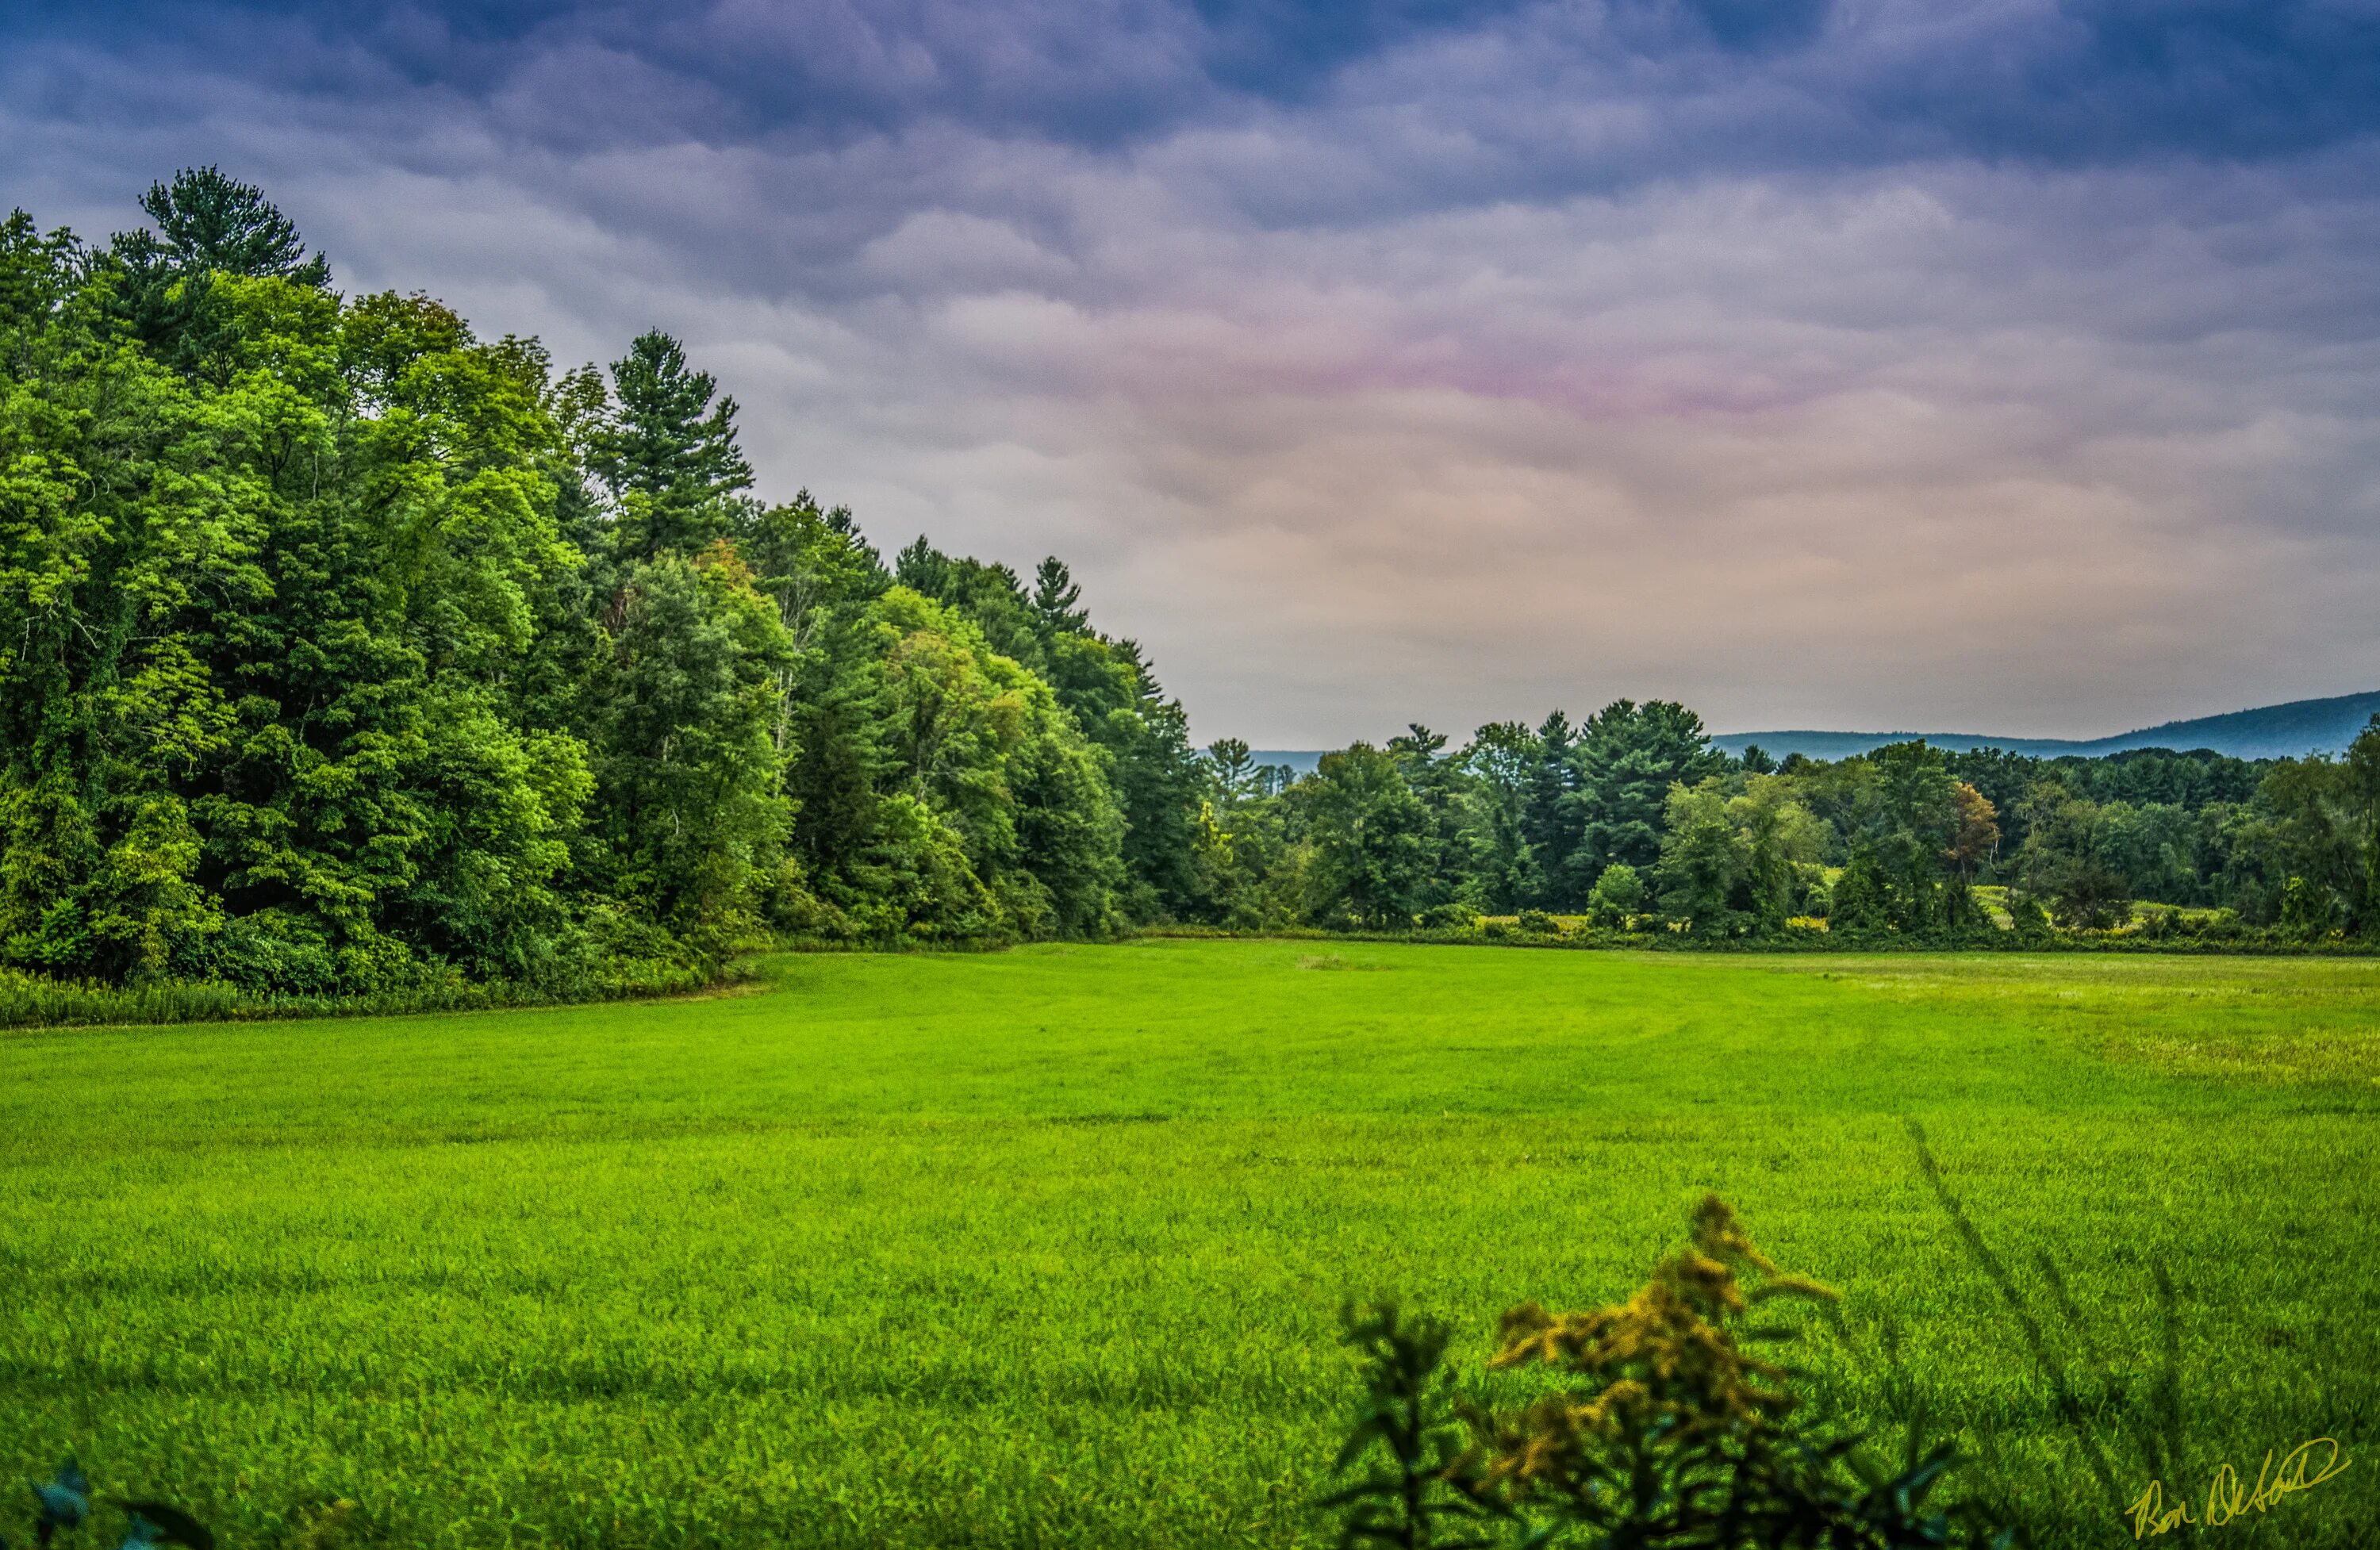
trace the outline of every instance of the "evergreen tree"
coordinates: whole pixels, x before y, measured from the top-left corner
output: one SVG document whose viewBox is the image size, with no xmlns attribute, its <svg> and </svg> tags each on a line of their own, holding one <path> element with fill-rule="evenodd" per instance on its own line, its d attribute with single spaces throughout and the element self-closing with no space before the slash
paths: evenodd
<svg viewBox="0 0 2380 1550">
<path fill-rule="evenodd" d="M 1583 813 L 1573 798 L 1578 770 L 1573 759 L 1576 734 L 1565 713 L 1558 708 L 1550 712 L 1536 731 L 1536 751 L 1530 777 L 1523 835 L 1539 883 L 1534 902 L 1544 908 L 1567 912 L 1578 907 L 1591 880 L 1582 881 L 1583 867 L 1575 860 L 1582 840 Z"/>
<path fill-rule="evenodd" d="M 1664 807 L 1672 785 L 1694 785 L 1725 769 L 1726 757 L 1713 749 L 1699 717 L 1678 703 L 1656 700 L 1642 705 L 1621 698 L 1587 719 L 1572 754 L 1575 789 L 1567 798 L 1577 821 L 1578 845 L 1567 857 L 1560 890 L 1564 900 L 1584 897 L 1603 866 L 1622 861 L 1644 872 L 1659 859 Z"/>
<path fill-rule="evenodd" d="M 689 368 L 679 342 L 655 330 L 633 340 L 628 354 L 611 367 L 617 409 L 591 436 L 591 466 L 619 506 L 622 551 L 639 561 L 666 551 L 694 554 L 728 533 L 738 516 L 734 499 L 751 487 L 754 476 L 737 443 L 735 421 L 738 409 L 734 398 L 718 394 L 713 377 Z"/>
<path fill-rule="evenodd" d="M 170 182 L 153 184 L 139 201 L 162 236 L 164 250 L 176 269 L 187 274 L 213 271 L 244 277 L 275 277 L 317 289 L 329 285 L 328 259 L 320 253 L 310 257 L 295 226 L 255 186 L 237 181 L 210 165 L 178 171 Z"/>
<path fill-rule="evenodd" d="M 1080 599 L 1081 587 L 1073 581 L 1069 568 L 1055 556 L 1046 557 L 1037 569 L 1033 605 L 1044 636 L 1060 634 L 1088 634 L 1087 613 L 1076 606 Z"/>
<path fill-rule="evenodd" d="M 1387 748 L 1429 818 L 1427 835 L 1428 878 L 1416 894 L 1414 907 L 1416 912 L 1451 902 L 1459 896 L 1476 891 L 1468 861 L 1468 798 L 1473 781 L 1464 759 L 1445 754 L 1448 738 L 1419 723 L 1412 723 L 1405 734 L 1390 739 Z"/>
</svg>

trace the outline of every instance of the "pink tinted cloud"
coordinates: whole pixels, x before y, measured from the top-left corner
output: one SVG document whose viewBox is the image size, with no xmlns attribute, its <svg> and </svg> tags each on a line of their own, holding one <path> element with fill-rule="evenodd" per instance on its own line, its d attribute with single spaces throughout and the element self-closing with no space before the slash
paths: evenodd
<svg viewBox="0 0 2380 1550">
<path fill-rule="evenodd" d="M 2374 146 L 2351 138 L 2274 163 L 2173 158 L 2070 165 L 1930 147 L 1782 165 L 1710 148 L 1737 132 L 1817 142 L 1840 134 L 1881 59 L 1915 68 L 1951 49 L 1935 8 L 1898 4 L 1761 75 L 1712 49 L 1635 69 L 1601 54 L 1601 7 L 1545 7 L 1354 61 L 1304 98 L 1240 101 L 1119 140 L 1070 140 L 1037 123 L 984 125 L 965 106 L 1043 79 L 1064 13 L 936 10 L 905 33 L 871 11 L 718 12 L 703 23 L 763 59 L 806 40 L 849 53 L 868 91 L 941 93 L 937 109 L 884 124 L 782 125 L 677 55 L 584 28 L 496 71 L 483 89 L 395 82 L 335 105 L 224 64 L 155 87 L 174 114 L 150 125 L 0 104 L 15 159 L 0 189 L 99 229 L 174 161 L 219 158 L 267 181 L 356 286 L 425 286 L 460 303 L 487 329 L 542 332 L 564 359 L 607 358 L 639 328 L 668 326 L 736 394 L 765 490 L 846 500 L 888 546 L 916 534 L 1026 566 L 1050 551 L 1074 560 L 1103 622 L 1148 644 L 1201 733 L 1307 745 L 1664 694 L 1688 698 L 1714 722 L 2087 733 L 2380 682 L 2380 297 L 2367 258 L 2380 241 Z M 1093 40 L 1160 95 L 1196 40 L 1151 23 Z M 75 58 L 96 100 L 124 97 L 154 72 L 102 53 Z"/>
</svg>

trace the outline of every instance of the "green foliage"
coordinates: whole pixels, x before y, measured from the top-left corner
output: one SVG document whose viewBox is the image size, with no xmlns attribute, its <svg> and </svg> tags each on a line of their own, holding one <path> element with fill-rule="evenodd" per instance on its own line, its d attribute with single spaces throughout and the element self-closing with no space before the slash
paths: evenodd
<svg viewBox="0 0 2380 1550">
<path fill-rule="evenodd" d="M 1672 788 L 1665 808 L 1660 860 L 1654 869 L 1662 912 L 1687 924 L 1688 929 L 1699 935 L 1720 937 L 1739 934 L 1740 903 L 1749 902 L 1748 854 L 1729 813 L 1729 801 L 1719 781 L 1712 781 L 1692 789 L 1681 784 Z"/>
<path fill-rule="evenodd" d="M 219 390 L 161 373 L 121 346 L 21 384 L 50 398 L 125 406 L 139 418 L 113 430 L 93 414 L 54 424 L 53 446 L 96 475 L 54 503 L 33 502 L 0 596 L 26 645 L 0 663 L 18 689 L 19 733 L 0 797 L 8 830 L 0 932 L 15 963 L 114 977 L 204 969 L 227 915 L 299 918 L 361 988 L 419 951 L 510 967 L 544 956 L 542 882 L 560 864 L 540 798 L 567 799 L 569 751 L 558 743 L 523 748 L 487 678 L 521 639 L 525 599 L 569 558 L 551 532 L 549 484 L 488 465 L 528 450 L 535 396 L 516 356 L 475 345 L 426 306 L 377 298 L 343 319 L 335 301 L 285 279 L 215 272 L 214 293 L 234 320 L 248 370 Z M 451 911 L 494 866 L 527 886 L 493 921 Z M 376 359 L 375 415 L 358 418 L 338 367 L 349 351 Z M 385 929 L 408 915 L 458 936 L 392 944 Z"/>
<path fill-rule="evenodd" d="M 735 512 L 731 500 L 753 484 L 753 473 L 736 443 L 735 399 L 717 395 L 714 378 L 689 368 L 678 341 L 656 331 L 640 335 L 611 369 L 618 408 L 589 430 L 588 471 L 601 480 L 619 511 L 618 548 L 628 559 L 648 559 L 663 552 L 698 553 L 726 535 Z"/>
<path fill-rule="evenodd" d="M 2279 950 L 2380 941 L 2372 878 L 2380 876 L 2380 733 L 2368 734 L 2345 759 L 2285 761 L 2260 767 L 2203 756 L 2127 756 L 2124 778 L 2084 775 L 2083 787 L 2135 793 L 2097 800 L 2062 782 L 2076 762 L 1944 754 L 1915 743 L 1828 764 L 1798 757 L 1767 772 L 1731 764 L 1669 786 L 1633 839 L 1654 836 L 1653 863 L 1596 866 L 1586 841 L 1588 816 L 1641 808 L 1649 747 L 1662 747 L 1675 768 L 1706 769 L 1697 725 L 1674 709 L 1621 703 L 1595 717 L 1582 740 L 1558 712 L 1536 733 L 1512 721 L 1482 726 L 1463 749 L 1416 725 L 1385 750 L 1423 811 L 1415 829 L 1426 872 L 1403 874 L 1399 900 L 1426 916 L 1444 902 L 1508 913 L 1572 911 L 1604 933 L 1626 928 L 1657 902 L 1670 926 L 1654 946 L 1774 943 L 1814 951 L 1880 944 L 2206 949 L 2215 943 Z M 1223 743 L 1206 760 L 1195 906 L 1184 918 L 1238 929 L 1405 928 L 1393 909 L 1361 922 L 1324 871 L 1316 816 L 1320 772 L 1298 781 L 1257 769 L 1245 744 Z M 1621 865 L 1642 896 L 1597 903 L 1601 878 Z M 2326 888 L 2333 914 L 2301 888 L 2288 929 L 2278 924 L 2293 876 Z M 2179 916 L 2131 908 L 2134 898 L 2195 906 Z M 1825 932 L 1792 925 L 1807 915 L 1827 920 Z M 2193 809 L 2160 798 L 2174 793 L 2204 804 Z M 1491 923 L 1486 935 L 1506 940 L 1515 930 Z"/>
<path fill-rule="evenodd" d="M 1199 779 L 1179 704 L 1163 697 L 1133 645 L 1091 633 L 1063 565 L 1047 563 L 1033 599 L 1011 586 L 1023 658 L 995 648 L 992 624 L 899 594 L 845 511 L 754 502 L 732 400 L 664 333 L 640 335 L 606 377 L 590 368 L 558 375 L 534 340 L 481 340 L 455 312 L 421 296 L 330 294 L 325 266 L 259 190 L 201 167 L 152 188 L 143 206 L 158 225 L 95 252 L 17 213 L 0 227 L 0 963 L 68 983 L 232 985 L 243 998 L 406 998 L 461 981 L 552 987 L 600 983 L 603 958 L 708 965 L 770 935 L 985 939 L 1104 930 L 1189 908 Z"/>
<path fill-rule="evenodd" d="M 451 970 L 434 978 L 424 975 L 367 993 L 336 987 L 334 967 L 319 960 L 301 973 L 253 974 L 246 980 L 152 979 L 127 985 L 69 980 L 0 968 L 0 1029 L 84 1025 L 143 1025 L 360 1014 L 475 1011 L 688 994 L 740 977 L 743 969 L 630 955 L 668 942 L 631 931 L 607 930 L 599 919 L 593 933 L 604 949 L 569 965 L 568 975 L 554 974 L 537 981 L 467 979 Z M 255 951 L 296 957 L 298 951 L 266 928 L 256 933 Z M 331 987 L 310 991 L 271 988 L 293 982 Z"/>
<path fill-rule="evenodd" d="M 1622 862 L 1644 871 L 1658 860 L 1666 805 L 1672 786 L 1693 785 L 1722 772 L 1728 760 L 1711 748 L 1700 718 L 1680 704 L 1656 700 L 1640 706 L 1622 698 L 1587 719 L 1572 757 L 1576 770 L 1574 790 L 1566 796 L 1579 817 L 1579 848 L 1571 857 L 1558 892 L 1560 904 L 1582 899 L 1605 866 Z"/>
<path fill-rule="evenodd" d="M 1335 756 L 1303 781 L 1226 742 L 1201 757 L 1137 644 L 1094 628 L 1077 579 L 1054 557 L 1031 575 L 912 543 L 888 567 L 844 509 L 754 500 L 733 402 L 668 334 L 646 333 L 608 370 L 557 371 L 535 340 L 482 338 L 455 311 L 417 294 L 334 295 L 325 265 L 259 189 L 202 167 L 154 187 L 142 203 L 155 224 L 95 249 L 14 213 L 0 229 L 0 964 L 68 984 L 229 986 L 246 999 L 406 999 L 463 983 L 545 987 L 602 983 L 604 960 L 701 967 L 771 937 L 854 941 L 997 941 L 1180 923 L 1243 929 L 1463 929 L 1463 911 L 1586 913 L 1608 931 L 1645 910 L 1596 890 L 1616 866 L 1650 884 L 1683 943 L 1782 939 L 1793 913 L 1827 909 L 1835 940 L 1993 940 L 1975 887 L 2011 882 L 2073 930 L 2121 927 L 2132 898 L 2228 909 L 2257 943 L 2380 940 L 2380 731 L 2345 757 L 2252 765 L 2195 754 L 2046 762 L 1905 745 L 1831 764 L 1727 760 L 1683 706 L 1617 700 L 1585 721 L 1492 722 L 1459 749 L 1427 728 Z M 2204 944 L 2194 918 L 2131 939 Z"/>
<path fill-rule="evenodd" d="M 1293 805 L 1281 800 L 1280 771 L 1257 765 L 1245 742 L 1228 738 L 1211 745 L 1197 760 L 1197 773 L 1203 790 L 1194 856 L 1194 916 L 1234 929 L 1276 929 L 1303 920 L 1311 847 L 1292 835 L 1298 815 Z"/>
<path fill-rule="evenodd" d="M 2107 854 L 2111 838 L 2106 810 L 2050 781 L 2035 787 L 2021 808 L 2028 836 L 2017 860 L 2017 873 L 2029 895 L 2046 902 L 2058 924 L 2076 928 L 2105 929 L 2130 917 L 2131 903 L 2124 876 L 2112 866 Z"/>
<path fill-rule="evenodd" d="M 1814 862 L 1821 848 L 1821 829 L 1813 814 L 1793 798 L 1791 782 L 1755 774 L 1742 794 L 1729 795 L 1729 782 L 1714 777 L 1693 788 L 1674 786 L 1667 803 L 1660 860 L 1654 870 L 1663 910 L 1700 938 L 1724 937 L 1779 930 L 1791 913 L 1801 867 Z M 1631 877 L 1617 887 L 1624 893 L 1634 878 Z"/>
<path fill-rule="evenodd" d="M 1466 932 L 1477 929 L 1482 917 L 1480 912 L 1470 904 L 1458 901 L 1430 906 L 1419 913 L 1415 922 L 1423 930 Z"/>
<path fill-rule="evenodd" d="M 153 184 L 140 200 L 141 209 L 154 221 L 174 263 L 186 272 L 215 271 L 245 277 L 272 276 L 319 288 L 328 284 L 327 260 L 320 254 L 309 259 L 295 226 L 265 199 L 261 189 L 228 177 L 214 165 L 178 171 L 169 184 Z"/>
<path fill-rule="evenodd" d="M 1346 750 L 1323 756 L 1314 780 L 1300 790 L 1314 852 L 1308 907 L 1318 919 L 1345 919 L 1366 926 L 1410 926 L 1432 871 L 1434 827 L 1427 808 L 1410 787 L 1396 757 L 1359 742 Z"/>
<path fill-rule="evenodd" d="M 1871 847 L 1862 846 L 1854 850 L 1829 890 L 1828 924 L 1831 931 L 1843 932 L 1882 931 L 1889 926 L 1892 902 L 1888 882 Z"/>
<path fill-rule="evenodd" d="M 2052 931 L 2054 923 L 2041 902 L 2030 894 L 2011 893 L 2009 903 L 2012 929 L 2019 938 L 2031 943 L 2037 943 L 2047 938 Z"/>
<path fill-rule="evenodd" d="M 1453 1331 L 1441 1320 L 1405 1317 L 1394 1304 L 1351 1305 L 1342 1313 L 1345 1339 L 1356 1350 L 1365 1393 L 1332 1469 L 1339 1476 L 1361 1466 L 1363 1473 L 1321 1499 L 1318 1506 L 1344 1513 L 1338 1544 L 1345 1550 L 1374 1544 L 1402 1550 L 1451 1550 L 1493 1544 L 1480 1522 L 1491 1513 L 1480 1500 L 1449 1484 L 1462 1466 L 1468 1441 L 1456 1411 L 1456 1386 L 1445 1357 Z"/>
<path fill-rule="evenodd" d="M 1592 924 L 1602 929 L 1627 930 L 1634 915 L 1644 909 L 1648 893 L 1636 868 L 1621 862 L 1605 867 L 1589 896 L 1587 914 Z"/>
<path fill-rule="evenodd" d="M 1583 1313 L 1553 1314 L 1533 1301 L 1505 1313 L 1491 1369 L 1537 1368 L 1554 1374 L 1528 1402 L 1499 1410 L 1456 1405 L 1443 1324 L 1402 1321 L 1393 1306 L 1366 1310 L 1347 1319 L 1367 1394 L 1335 1466 L 1340 1472 L 1377 1452 L 1384 1462 L 1325 1502 L 1346 1512 L 1341 1544 L 1414 1547 L 1496 1544 L 1785 1550 L 1789 1547 L 1932 1547 L 1985 1542 L 2006 1547 L 2014 1536 L 1933 1505 L 1932 1494 L 1959 1458 L 1954 1444 L 1926 1441 L 1915 1426 L 1898 1467 L 1869 1453 L 1857 1431 L 1821 1420 L 1792 1386 L 1794 1372 L 1761 1351 L 1799 1333 L 1790 1325 L 1755 1324 L 1755 1311 L 1781 1299 L 1833 1301 L 1835 1293 L 1806 1279 L 1780 1275 L 1715 1194 L 1695 1210 L 1692 1246 L 1658 1265 L 1647 1284 L 1625 1302 Z"/>
<path fill-rule="evenodd" d="M 2283 888 L 2278 921 L 2282 933 L 2301 940 L 2320 940 L 2338 929 L 2342 915 L 2335 894 L 2323 884 L 2301 877 L 2290 877 Z"/>
<path fill-rule="evenodd" d="M 1535 757 L 1529 777 L 1527 807 L 1523 829 L 1539 880 L 1540 902 L 1559 908 L 1572 907 L 1576 898 L 1585 812 L 1575 797 L 1579 790 L 1578 738 L 1565 713 L 1557 708 L 1536 728 Z"/>
<path fill-rule="evenodd" d="M 1544 877 L 1530 833 L 1530 819 L 1543 749 L 1542 742 L 1520 722 L 1502 722 L 1481 727 L 1461 758 L 1472 779 L 1466 804 L 1474 892 L 1479 903 L 1490 913 L 1511 913 L 1543 897 Z"/>
<path fill-rule="evenodd" d="M 1070 570 L 1053 556 L 1041 562 L 1030 592 L 1008 566 L 945 556 L 921 538 L 896 557 L 895 575 L 903 586 L 955 609 L 978 629 L 990 648 L 1047 680 L 1059 704 L 1106 757 L 1107 780 L 1120 809 L 1122 877 L 1115 900 L 1120 914 L 1140 923 L 1227 915 L 1230 908 L 1200 889 L 1215 884 L 1211 839 L 1201 832 L 1202 772 L 1187 736 L 1187 718 L 1179 702 L 1165 696 L 1135 642 L 1107 636 L 1091 628 Z"/>
<path fill-rule="evenodd" d="M 614 897 L 632 902 L 664 926 L 716 954 L 758 930 L 761 889 L 776 879 L 789 817 L 775 737 L 781 669 L 793 650 L 783 626 L 733 550 L 722 544 L 691 559 L 669 551 L 631 566 L 624 580 L 611 660 L 596 681 L 596 831 L 590 838 L 591 871 Z"/>
</svg>

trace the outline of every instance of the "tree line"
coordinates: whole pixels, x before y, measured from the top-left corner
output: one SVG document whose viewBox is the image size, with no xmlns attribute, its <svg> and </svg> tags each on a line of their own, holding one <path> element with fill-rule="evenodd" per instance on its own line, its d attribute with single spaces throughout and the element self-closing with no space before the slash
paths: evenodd
<svg viewBox="0 0 2380 1550">
<path fill-rule="evenodd" d="M 2050 761 L 1901 746 L 1829 764 L 1719 754 L 1684 707 L 1619 700 L 1585 721 L 1484 726 L 1459 751 L 1427 730 L 1330 755 L 1309 778 L 1258 767 L 1244 744 L 1191 747 L 1185 715 L 1135 642 L 1095 628 L 1065 564 L 1046 559 L 1031 577 L 918 541 L 885 559 L 844 508 L 757 500 L 733 401 L 662 332 L 637 337 L 607 369 L 559 369 L 534 338 L 487 337 L 424 295 L 340 295 L 327 263 L 255 188 L 201 167 L 149 190 L 146 226 L 94 244 L 12 213 L 0 238 L 0 961 L 19 971 L 122 983 L 202 979 L 282 994 L 365 994 L 464 980 L 584 988 L 635 964 L 712 963 L 761 940 L 982 941 L 1106 934 L 1141 925 L 1407 926 L 1534 909 L 1740 936 L 1820 915 L 1846 928 L 1932 933 L 1973 923 L 1977 883 L 2006 879 L 2066 922 L 2105 921 L 2131 898 L 2225 905 L 2251 923 L 2372 930 L 2380 740 L 2345 758 L 2252 765 L 2201 754 Z"/>
<path fill-rule="evenodd" d="M 1100 933 L 1183 912 L 1198 767 L 1181 713 L 1135 645 L 1094 629 L 1062 563 L 1044 563 L 1029 589 L 1010 571 L 913 547 L 889 566 L 844 509 L 754 500 L 733 403 L 663 333 L 639 336 L 608 369 L 559 370 L 534 339 L 488 337 L 426 296 L 336 294 L 326 264 L 257 189 L 203 167 L 151 188 L 142 204 L 153 225 L 94 245 L 14 213 L 0 233 L 0 957 L 18 968 L 80 977 L 218 979 L 277 991 L 368 993 L 452 976 L 578 985 L 622 963 L 710 959 L 771 937 L 949 941 Z"/>
<path fill-rule="evenodd" d="M 1966 931 L 2113 927 L 2130 919 L 2135 901 L 2220 910 L 2225 923 L 2314 940 L 2338 932 L 2380 936 L 2380 718 L 2344 756 L 2250 762 L 2207 751 L 2140 750 L 2099 758 L 2036 758 L 1996 749 L 1952 753 L 1911 741 L 1833 762 L 1716 750 L 1696 714 L 1674 702 L 1620 699 L 1575 725 L 1559 710 L 1534 729 L 1515 721 L 1482 726 L 1461 749 L 1427 728 L 1324 756 L 1310 777 L 1257 764 L 1244 743 L 1217 743 L 1206 751 L 1209 796 L 1200 814 L 1198 878 L 1209 911 L 1232 925 L 1462 926 L 1475 917 L 1540 912 L 1620 930 L 1658 924 L 1699 937 L 1752 938 L 1822 922 L 1829 931 L 1952 938 Z M 1986 908 L 1976 889 L 2005 888 L 2002 908 Z"/>
</svg>

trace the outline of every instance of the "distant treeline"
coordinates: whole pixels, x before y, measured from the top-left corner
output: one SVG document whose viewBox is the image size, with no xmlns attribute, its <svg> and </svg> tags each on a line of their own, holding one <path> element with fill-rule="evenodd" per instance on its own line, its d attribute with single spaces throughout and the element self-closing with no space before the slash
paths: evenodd
<svg viewBox="0 0 2380 1550">
<path fill-rule="evenodd" d="M 1973 921 L 1973 885 L 1998 878 L 2070 922 L 2107 920 L 2129 897 L 2217 905 L 2311 933 L 2373 929 L 2377 738 L 2346 758 L 2252 765 L 2200 754 L 2048 761 L 1900 746 L 1827 765 L 1722 756 L 1681 706 L 1619 702 L 1585 722 L 1486 726 L 1458 753 L 1431 733 L 1331 755 L 1305 780 L 1256 768 L 1244 745 L 1192 749 L 1184 715 L 1134 643 L 1094 628 L 1064 564 L 1047 559 L 1032 578 L 915 542 L 887 564 L 844 509 L 754 500 L 734 405 L 665 333 L 639 336 L 608 369 L 557 370 L 534 339 L 486 337 L 422 295 L 337 295 L 327 266 L 260 192 L 207 168 L 181 173 L 141 201 L 154 225 L 92 245 L 15 213 L 0 228 L 0 967 L 51 979 L 226 985 L 247 998 L 451 999 L 461 986 L 511 986 L 527 997 L 683 985 L 744 946 L 771 941 L 990 942 L 1179 924 L 1391 927 L 1521 909 L 1669 920 L 1694 935 L 1746 935 L 1816 914 L 1852 929 L 1928 932 Z"/>
<path fill-rule="evenodd" d="M 1949 754 L 1913 741 L 1833 762 L 1715 750 L 1697 715 L 1675 703 L 1616 701 L 1575 727 L 1558 710 L 1534 730 L 1518 721 L 1482 726 L 1461 750 L 1420 725 L 1379 749 L 1364 743 L 1324 757 L 1310 776 L 1257 763 L 1244 744 L 1217 743 L 1207 753 L 1212 794 L 1201 820 L 1201 883 L 1210 908 L 1232 925 L 1345 924 L 1376 928 L 1536 911 L 1618 926 L 1656 922 L 1707 938 L 1772 934 L 1798 918 L 1841 931 L 1949 937 L 1969 929 L 2105 928 L 2129 919 L 2133 901 L 2221 908 L 2236 923 L 2303 938 L 2380 934 L 2380 719 L 2341 757 L 2248 761 L 2210 752 L 2135 751 L 2101 758 L 2035 758 L 1992 749 Z M 1974 888 L 2006 886 L 2010 921 L 1986 915 Z"/>
</svg>

